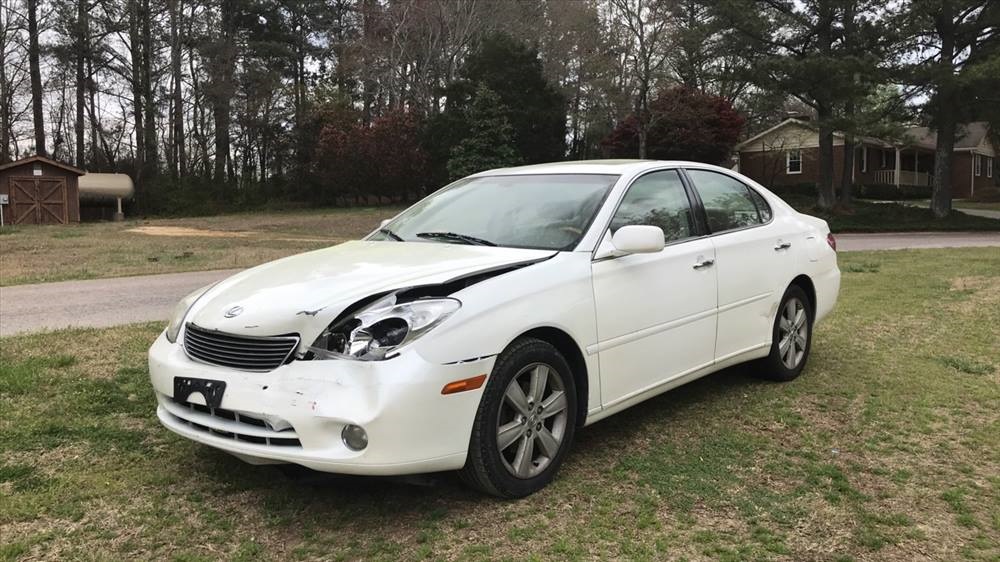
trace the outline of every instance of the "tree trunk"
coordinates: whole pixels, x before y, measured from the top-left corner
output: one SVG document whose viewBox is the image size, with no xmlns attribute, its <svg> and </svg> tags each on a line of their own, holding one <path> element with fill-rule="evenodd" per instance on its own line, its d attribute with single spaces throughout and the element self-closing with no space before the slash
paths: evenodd
<svg viewBox="0 0 1000 562">
<path fill-rule="evenodd" d="M 951 172 L 956 130 L 957 129 L 954 106 L 948 103 L 940 101 L 937 116 L 937 142 L 935 152 L 935 161 L 931 205 L 932 210 L 936 218 L 944 218 L 950 214 L 952 207 L 952 197 Z"/>
<path fill-rule="evenodd" d="M 27 0 L 28 31 L 29 39 L 29 61 L 32 98 L 34 134 L 36 154 L 46 156 L 43 103 L 43 96 L 40 72 L 40 50 L 38 41 L 39 33 L 37 19 L 37 6 L 38 0 Z"/>
<path fill-rule="evenodd" d="M 106 166 L 110 158 L 110 151 L 106 145 L 97 114 L 98 103 L 96 97 L 96 87 L 92 56 L 88 52 L 85 82 L 89 99 L 88 112 L 91 131 L 91 161 L 92 165 L 98 168 Z"/>
<path fill-rule="evenodd" d="M 937 14 L 936 23 L 937 31 L 941 39 L 941 50 L 938 61 L 940 81 L 935 101 L 935 121 L 937 132 L 933 185 L 932 189 L 931 208 L 935 217 L 944 218 L 950 214 L 952 206 L 951 172 L 957 122 L 956 107 L 958 103 L 953 64 L 956 37 L 954 21 L 950 4 L 944 3 L 941 13 Z"/>
<path fill-rule="evenodd" d="M 185 150 L 184 121 L 184 112 L 182 94 L 181 40 L 180 28 L 182 13 L 181 0 L 170 0 L 171 70 L 173 83 L 172 100 L 173 108 L 173 145 L 172 150 L 176 167 L 170 171 L 174 179 L 186 173 L 187 161 Z"/>
<path fill-rule="evenodd" d="M 214 181 L 222 188 L 228 183 L 227 172 L 230 149 L 230 120 L 231 100 L 233 93 L 233 66 L 235 62 L 235 0 L 224 0 L 221 4 L 221 43 L 215 54 L 215 74 L 212 87 L 213 103 L 213 116 L 215 127 L 215 155 L 213 175 Z"/>
<path fill-rule="evenodd" d="M 363 123 L 368 126 L 374 118 L 377 85 L 372 76 L 373 68 L 370 53 L 374 44 L 377 5 L 375 0 L 362 0 L 362 16 L 363 34 L 365 45 L 362 57 L 362 70 L 364 78 L 362 82 L 363 89 L 362 94 L 363 103 L 362 116 Z"/>
<path fill-rule="evenodd" d="M 77 0 L 77 17 L 75 33 L 76 38 L 74 42 L 75 50 L 75 119 L 74 123 L 75 139 L 75 163 L 77 167 L 84 168 L 86 164 L 85 145 L 85 113 L 86 75 L 85 71 L 87 58 L 88 42 L 87 5 L 87 0 Z"/>
<path fill-rule="evenodd" d="M 144 145 L 145 133 L 144 125 L 140 66 L 142 58 L 142 49 L 139 34 L 141 13 L 140 0 L 129 0 L 129 41 L 131 64 L 131 79 L 135 141 L 134 168 L 134 179 L 137 185 L 141 191 L 143 173 L 145 165 L 145 149 Z"/>
<path fill-rule="evenodd" d="M 11 138 L 10 133 L 10 106 L 8 102 L 9 96 L 8 78 L 5 64 L 0 64 L 0 164 L 4 164 L 11 161 L 10 142 Z M 0 44 L 0 52 L 6 52 L 6 40 Z"/>
<path fill-rule="evenodd" d="M 857 147 L 854 137 L 848 134 L 845 137 L 843 149 L 844 153 L 840 190 L 839 203 L 843 208 L 850 208 L 852 204 L 853 194 L 853 172 L 855 165 L 855 154 Z"/>
<path fill-rule="evenodd" d="M 831 125 L 831 120 L 833 116 L 832 105 L 827 92 L 822 92 L 813 96 L 816 102 L 816 107 L 819 131 L 819 161 L 817 183 L 818 204 L 821 209 L 832 209 L 836 203 L 836 193 L 834 189 L 833 138 L 833 129 Z M 819 21 L 816 28 L 818 56 L 831 56 L 833 41 L 833 26 L 834 12 L 832 4 L 829 0 L 821 0 L 818 5 Z"/>
<path fill-rule="evenodd" d="M 833 130 L 828 121 L 832 117 L 830 109 L 826 105 L 820 104 L 817 108 L 817 113 L 819 124 L 819 161 L 817 181 L 818 206 L 822 209 L 832 209 L 836 203 L 836 195 L 834 191 L 833 174 L 834 169 L 833 160 Z"/>
<path fill-rule="evenodd" d="M 646 101 L 648 94 L 648 83 L 645 79 L 640 79 L 640 88 L 636 102 L 636 111 L 638 134 L 638 159 L 646 159 L 647 155 L 648 125 L 648 110 Z"/>
<path fill-rule="evenodd" d="M 157 175 L 159 162 L 156 123 L 156 109 L 152 81 L 152 54 L 153 48 L 151 15 L 150 11 L 149 0 L 141 0 L 141 35 L 142 51 L 141 78 L 145 128 L 144 135 L 144 162 L 147 175 Z"/>
</svg>

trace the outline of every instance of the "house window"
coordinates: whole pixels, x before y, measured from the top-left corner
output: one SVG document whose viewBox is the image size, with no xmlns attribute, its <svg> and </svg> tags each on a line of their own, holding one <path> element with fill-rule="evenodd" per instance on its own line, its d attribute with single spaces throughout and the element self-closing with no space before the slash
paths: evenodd
<svg viewBox="0 0 1000 562">
<path fill-rule="evenodd" d="M 794 150 L 786 152 L 786 174 L 800 174 L 802 171 L 802 167 L 801 150 Z"/>
<path fill-rule="evenodd" d="M 880 150 L 881 158 L 881 164 L 880 169 L 887 169 L 889 166 L 889 161 L 888 157 L 890 152 L 886 150 Z"/>
<path fill-rule="evenodd" d="M 868 152 L 866 147 L 862 145 L 861 149 L 861 153 L 860 172 L 867 172 L 867 154 Z"/>
<path fill-rule="evenodd" d="M 978 154 L 974 154 L 974 175 L 978 177 L 982 175 L 982 157 Z"/>
<path fill-rule="evenodd" d="M 991 178 L 993 177 L 993 163 L 994 159 L 991 157 L 986 157 L 986 177 Z"/>
</svg>

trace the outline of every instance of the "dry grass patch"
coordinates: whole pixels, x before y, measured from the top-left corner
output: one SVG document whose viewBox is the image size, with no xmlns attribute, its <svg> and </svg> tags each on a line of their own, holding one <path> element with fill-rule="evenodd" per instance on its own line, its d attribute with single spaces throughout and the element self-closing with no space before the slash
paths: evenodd
<svg viewBox="0 0 1000 562">
<path fill-rule="evenodd" d="M 378 226 L 379 222 L 398 213 L 398 207 L 266 213 L 249 213 L 196 218 L 136 220 L 119 223 L 89 223 L 59 226 L 20 226 L 4 232 L 0 239 L 0 286 L 77 279 L 88 279 L 214 269 L 246 268 L 293 254 L 325 247 L 363 236 Z"/>
</svg>

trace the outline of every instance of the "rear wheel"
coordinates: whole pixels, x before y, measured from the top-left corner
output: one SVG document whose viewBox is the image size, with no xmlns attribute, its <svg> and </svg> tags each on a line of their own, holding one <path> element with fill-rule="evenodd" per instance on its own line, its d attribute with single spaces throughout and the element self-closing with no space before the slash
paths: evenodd
<svg viewBox="0 0 1000 562">
<path fill-rule="evenodd" d="M 460 473 L 466 483 L 485 492 L 502 497 L 524 497 L 544 487 L 552 480 L 572 442 L 576 423 L 576 391 L 573 378 L 565 358 L 549 343 L 533 338 L 523 338 L 514 342 L 499 357 L 488 382 L 475 419 L 467 463 Z"/>
<path fill-rule="evenodd" d="M 810 352 L 813 322 L 813 312 L 807 295 L 803 289 L 797 285 L 791 285 L 786 291 L 779 306 L 773 326 L 771 351 L 768 356 L 757 363 L 757 374 L 763 378 L 779 381 L 789 381 L 799 376 L 807 361 Z"/>
</svg>

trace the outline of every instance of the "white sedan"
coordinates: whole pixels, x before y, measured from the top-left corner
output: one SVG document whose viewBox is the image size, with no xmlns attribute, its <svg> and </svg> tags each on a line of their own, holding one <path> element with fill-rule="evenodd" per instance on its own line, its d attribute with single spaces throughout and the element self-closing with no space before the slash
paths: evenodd
<svg viewBox="0 0 1000 562">
<path fill-rule="evenodd" d="M 324 472 L 390 475 L 459 470 L 466 483 L 504 498 L 526 496 L 550 483 L 570 448 L 576 430 L 675 387 L 731 365 L 754 360 L 755 371 L 770 379 L 791 380 L 800 374 L 808 358 L 814 325 L 835 307 L 840 279 L 833 239 L 825 222 L 799 213 L 755 182 L 723 168 L 689 162 L 583 161 L 493 170 L 459 180 L 418 202 L 363 239 L 263 264 L 189 295 L 178 306 L 170 324 L 149 350 L 149 368 L 161 423 L 174 432 L 256 464 L 293 463 Z"/>
</svg>

